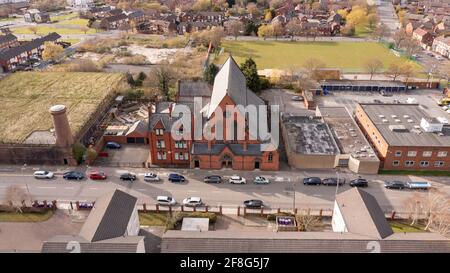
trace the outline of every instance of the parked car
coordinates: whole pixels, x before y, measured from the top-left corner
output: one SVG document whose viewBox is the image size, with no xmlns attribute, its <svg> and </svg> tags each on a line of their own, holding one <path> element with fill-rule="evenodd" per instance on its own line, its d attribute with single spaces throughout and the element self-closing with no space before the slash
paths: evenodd
<svg viewBox="0 0 450 273">
<path fill-rule="evenodd" d="M 169 174 L 168 180 L 171 182 L 185 182 L 185 180 L 186 180 L 184 176 L 174 173 L 170 173 L 172 174 Z"/>
<path fill-rule="evenodd" d="M 103 180 L 107 179 L 107 175 L 104 172 L 100 171 L 95 171 L 90 173 L 89 178 L 92 180 Z"/>
<path fill-rule="evenodd" d="M 172 206 L 177 204 L 175 203 L 177 203 L 175 199 L 169 196 L 157 196 L 157 202 L 159 205 L 168 206 Z"/>
<path fill-rule="evenodd" d="M 222 177 L 218 175 L 210 175 L 212 176 L 207 176 L 204 178 L 204 182 L 207 183 L 221 183 L 222 181 Z"/>
<path fill-rule="evenodd" d="M 325 178 L 327 179 L 323 179 L 322 182 L 323 185 L 332 186 L 337 186 L 338 182 L 338 179 L 336 178 Z M 341 186 L 345 184 L 345 179 L 341 178 L 340 180 L 339 178 L 339 186 Z"/>
<path fill-rule="evenodd" d="M 203 203 L 200 197 L 188 197 L 183 200 L 183 205 L 193 207 L 197 207 L 202 205 Z"/>
<path fill-rule="evenodd" d="M 384 183 L 384 187 L 388 189 L 400 189 L 400 190 L 406 187 L 406 184 L 404 182 L 400 181 L 387 181 Z"/>
<path fill-rule="evenodd" d="M 256 176 L 253 181 L 256 184 L 269 184 L 270 182 L 271 181 L 267 178 L 262 176 Z"/>
<path fill-rule="evenodd" d="M 63 174 L 63 178 L 67 180 L 79 180 L 84 179 L 85 176 L 84 173 L 76 171 L 68 171 Z"/>
<path fill-rule="evenodd" d="M 428 182 L 407 182 L 406 185 L 409 189 L 416 189 L 429 190 L 427 189 L 431 188 L 431 184 Z"/>
<path fill-rule="evenodd" d="M 127 181 L 135 181 L 137 179 L 136 175 L 128 172 L 126 173 L 124 173 L 120 175 L 120 180 Z"/>
<path fill-rule="evenodd" d="M 114 142 L 107 142 L 106 147 L 110 149 L 120 149 L 121 147 L 122 146 L 118 143 Z"/>
<path fill-rule="evenodd" d="M 252 199 L 254 200 L 245 200 L 243 203 L 246 208 L 262 208 L 264 205 L 262 200 L 258 200 Z"/>
<path fill-rule="evenodd" d="M 322 183 L 321 179 L 318 177 L 308 177 L 303 179 L 303 184 L 306 185 L 321 185 Z"/>
<path fill-rule="evenodd" d="M 302 101 L 305 99 L 303 97 L 295 95 L 296 96 L 292 96 L 291 100 L 294 101 Z"/>
<path fill-rule="evenodd" d="M 246 179 L 242 177 L 238 176 L 234 175 L 236 176 L 231 176 L 229 179 L 229 183 L 234 184 L 246 184 Z"/>
<path fill-rule="evenodd" d="M 356 178 L 358 179 L 351 180 L 349 184 L 352 187 L 368 187 L 368 181 L 366 179 L 362 178 Z"/>
<path fill-rule="evenodd" d="M 35 171 L 37 172 L 33 172 L 35 173 L 33 174 L 36 179 L 52 179 L 54 177 L 54 173 L 49 171 Z"/>
<path fill-rule="evenodd" d="M 145 173 L 144 176 L 144 181 L 151 182 L 156 182 L 160 181 L 160 177 L 157 174 L 153 173 Z"/>
<path fill-rule="evenodd" d="M 390 97 L 394 95 L 390 92 L 384 91 L 384 90 L 379 93 L 383 96 Z"/>
</svg>

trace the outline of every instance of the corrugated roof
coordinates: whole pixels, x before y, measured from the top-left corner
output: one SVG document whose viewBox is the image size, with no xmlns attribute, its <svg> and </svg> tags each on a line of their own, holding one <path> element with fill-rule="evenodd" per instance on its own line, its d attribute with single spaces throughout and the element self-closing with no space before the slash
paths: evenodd
<svg viewBox="0 0 450 273">
<path fill-rule="evenodd" d="M 378 239 L 383 239 L 393 234 L 393 230 L 388 223 L 383 212 L 374 197 L 365 191 L 356 187 L 341 193 L 336 196 L 336 200 L 345 223 L 348 232 Z"/>
<path fill-rule="evenodd" d="M 138 198 L 117 189 L 115 191 L 107 194 L 99 198 L 96 202 L 81 230 L 79 235 L 90 242 L 94 242 L 124 236 L 127 230 L 127 226 L 136 204 Z"/>
</svg>

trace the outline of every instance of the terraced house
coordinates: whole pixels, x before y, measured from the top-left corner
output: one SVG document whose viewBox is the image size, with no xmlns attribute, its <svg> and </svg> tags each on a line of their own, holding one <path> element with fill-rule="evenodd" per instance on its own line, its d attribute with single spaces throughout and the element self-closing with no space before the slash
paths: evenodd
<svg viewBox="0 0 450 273">
<path fill-rule="evenodd" d="M 179 93 L 176 103 L 186 105 L 191 109 L 192 117 L 192 128 L 196 127 L 198 121 L 193 117 L 194 109 L 193 97 L 202 97 L 201 121 L 202 119 L 201 129 L 210 126 L 212 132 L 216 133 L 217 124 L 207 123 L 214 121 L 216 113 L 223 113 L 223 129 L 221 133 L 217 128 L 217 135 L 212 139 L 202 135 L 201 139 L 194 138 L 194 132 L 187 132 L 185 128 L 179 127 L 177 135 L 190 134 L 190 139 L 175 140 L 170 131 L 177 118 L 172 116 L 173 108 L 175 104 L 166 102 L 160 102 L 150 111 L 149 124 L 149 136 L 151 148 L 149 163 L 156 165 L 186 165 L 192 168 L 211 169 L 228 168 L 238 170 L 279 170 L 279 155 L 277 150 L 269 151 L 262 149 L 263 142 L 259 136 L 250 136 L 249 122 L 252 122 L 247 112 L 241 112 L 238 107 L 234 112 L 230 112 L 230 107 L 240 105 L 244 107 L 252 105 L 257 107 L 266 103 L 261 99 L 246 86 L 246 78 L 231 56 L 224 64 L 216 76 L 212 90 L 207 83 L 200 82 L 192 83 L 179 83 Z M 238 124 L 245 124 L 242 138 L 238 137 Z M 269 117 L 265 116 L 262 120 L 267 121 Z M 220 108 L 221 112 L 216 110 Z"/>
</svg>

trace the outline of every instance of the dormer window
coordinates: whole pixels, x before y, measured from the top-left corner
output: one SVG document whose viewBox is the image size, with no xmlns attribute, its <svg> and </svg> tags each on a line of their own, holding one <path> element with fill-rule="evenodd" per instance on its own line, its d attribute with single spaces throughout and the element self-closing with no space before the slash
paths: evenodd
<svg viewBox="0 0 450 273">
<path fill-rule="evenodd" d="M 158 136 L 160 136 L 164 134 L 164 129 L 155 129 L 155 134 Z"/>
</svg>

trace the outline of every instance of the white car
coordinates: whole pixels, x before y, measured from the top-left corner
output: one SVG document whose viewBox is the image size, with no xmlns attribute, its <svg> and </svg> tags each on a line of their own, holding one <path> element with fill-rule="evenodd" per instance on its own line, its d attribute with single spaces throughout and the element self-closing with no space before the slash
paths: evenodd
<svg viewBox="0 0 450 273">
<path fill-rule="evenodd" d="M 200 197 L 188 197 L 183 200 L 183 205 L 193 207 L 201 206 L 203 203 Z"/>
<path fill-rule="evenodd" d="M 238 176 L 232 176 L 231 178 L 230 176 L 229 183 L 234 184 L 246 184 L 246 179 L 242 177 Z"/>
<path fill-rule="evenodd" d="M 54 173 L 49 171 L 38 171 L 34 172 L 34 177 L 38 179 L 52 179 L 54 177 Z"/>
<path fill-rule="evenodd" d="M 151 182 L 155 182 L 160 181 L 160 179 L 158 175 L 154 173 L 145 173 L 144 176 L 144 181 Z"/>
<path fill-rule="evenodd" d="M 269 184 L 270 182 L 268 178 L 261 176 L 256 176 L 253 181 L 256 184 Z"/>
<path fill-rule="evenodd" d="M 157 202 L 159 205 L 168 206 L 172 206 L 177 204 L 175 203 L 177 203 L 175 199 L 169 196 L 157 196 Z"/>
</svg>

